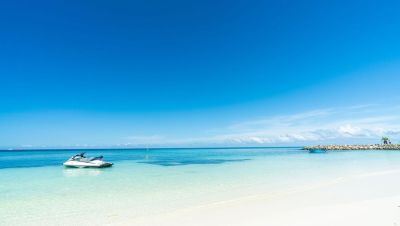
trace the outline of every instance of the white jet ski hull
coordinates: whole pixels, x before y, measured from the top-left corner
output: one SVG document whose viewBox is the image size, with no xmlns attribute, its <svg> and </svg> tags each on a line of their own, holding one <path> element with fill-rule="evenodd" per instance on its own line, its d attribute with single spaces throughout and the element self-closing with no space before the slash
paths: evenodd
<svg viewBox="0 0 400 226">
<path fill-rule="evenodd" d="M 109 167 L 113 165 L 112 163 L 96 160 L 88 162 L 84 162 L 78 161 L 70 160 L 63 163 L 63 165 L 67 167 L 87 168 L 98 168 Z"/>
</svg>

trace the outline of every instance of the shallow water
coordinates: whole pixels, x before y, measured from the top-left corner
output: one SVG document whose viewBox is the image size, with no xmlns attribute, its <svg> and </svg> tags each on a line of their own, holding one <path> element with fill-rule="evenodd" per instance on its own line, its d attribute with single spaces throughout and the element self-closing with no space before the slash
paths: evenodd
<svg viewBox="0 0 400 226">
<path fill-rule="evenodd" d="M 257 194 L 275 194 L 303 186 L 327 182 L 337 178 L 382 171 L 399 169 L 400 152 L 392 151 L 359 151 L 333 152 L 321 154 L 311 154 L 298 148 L 243 148 L 239 149 L 160 149 L 138 150 L 87 150 L 87 156 L 104 155 L 105 159 L 115 164 L 112 168 L 96 169 L 84 169 L 64 168 L 61 163 L 80 150 L 4 151 L 0 151 L 0 225 L 74 225 L 78 222 L 85 225 L 110 224 L 115 220 L 130 219 L 190 207 Z"/>
</svg>

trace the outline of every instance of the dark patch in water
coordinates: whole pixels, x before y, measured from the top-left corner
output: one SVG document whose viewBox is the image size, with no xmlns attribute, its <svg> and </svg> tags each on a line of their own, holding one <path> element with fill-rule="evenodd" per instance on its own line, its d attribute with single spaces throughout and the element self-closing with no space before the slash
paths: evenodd
<svg viewBox="0 0 400 226">
<path fill-rule="evenodd" d="M 221 164 L 231 162 L 241 162 L 250 160 L 252 159 L 203 159 L 199 160 L 165 160 L 145 161 L 141 161 L 137 163 L 151 164 L 153 165 L 168 166 L 175 166 L 192 165 L 211 164 Z"/>
</svg>

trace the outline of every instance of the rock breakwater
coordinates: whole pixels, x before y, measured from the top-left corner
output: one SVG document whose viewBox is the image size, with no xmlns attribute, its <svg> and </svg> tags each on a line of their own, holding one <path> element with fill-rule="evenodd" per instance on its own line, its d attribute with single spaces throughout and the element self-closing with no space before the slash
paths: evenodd
<svg viewBox="0 0 400 226">
<path fill-rule="evenodd" d="M 311 151 L 314 150 L 327 150 L 325 151 L 334 150 L 383 150 L 400 150 L 400 144 L 366 144 L 362 145 L 325 145 L 307 146 L 302 149 Z"/>
</svg>

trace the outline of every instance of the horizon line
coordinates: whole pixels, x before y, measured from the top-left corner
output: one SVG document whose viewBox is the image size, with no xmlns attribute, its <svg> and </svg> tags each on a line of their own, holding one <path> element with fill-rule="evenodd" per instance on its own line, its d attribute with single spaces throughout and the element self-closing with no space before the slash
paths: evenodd
<svg viewBox="0 0 400 226">
<path fill-rule="evenodd" d="M 302 148 L 305 146 L 245 146 L 241 147 L 237 146 L 228 146 L 226 147 L 136 147 L 126 148 L 128 147 L 120 148 L 112 147 L 108 148 L 104 147 L 94 148 L 31 148 L 33 149 L 25 148 L 18 148 L 0 149 L 0 152 L 13 151 L 55 151 L 76 150 L 158 150 L 162 149 L 166 150 L 171 149 L 252 149 L 273 148 Z"/>
</svg>

